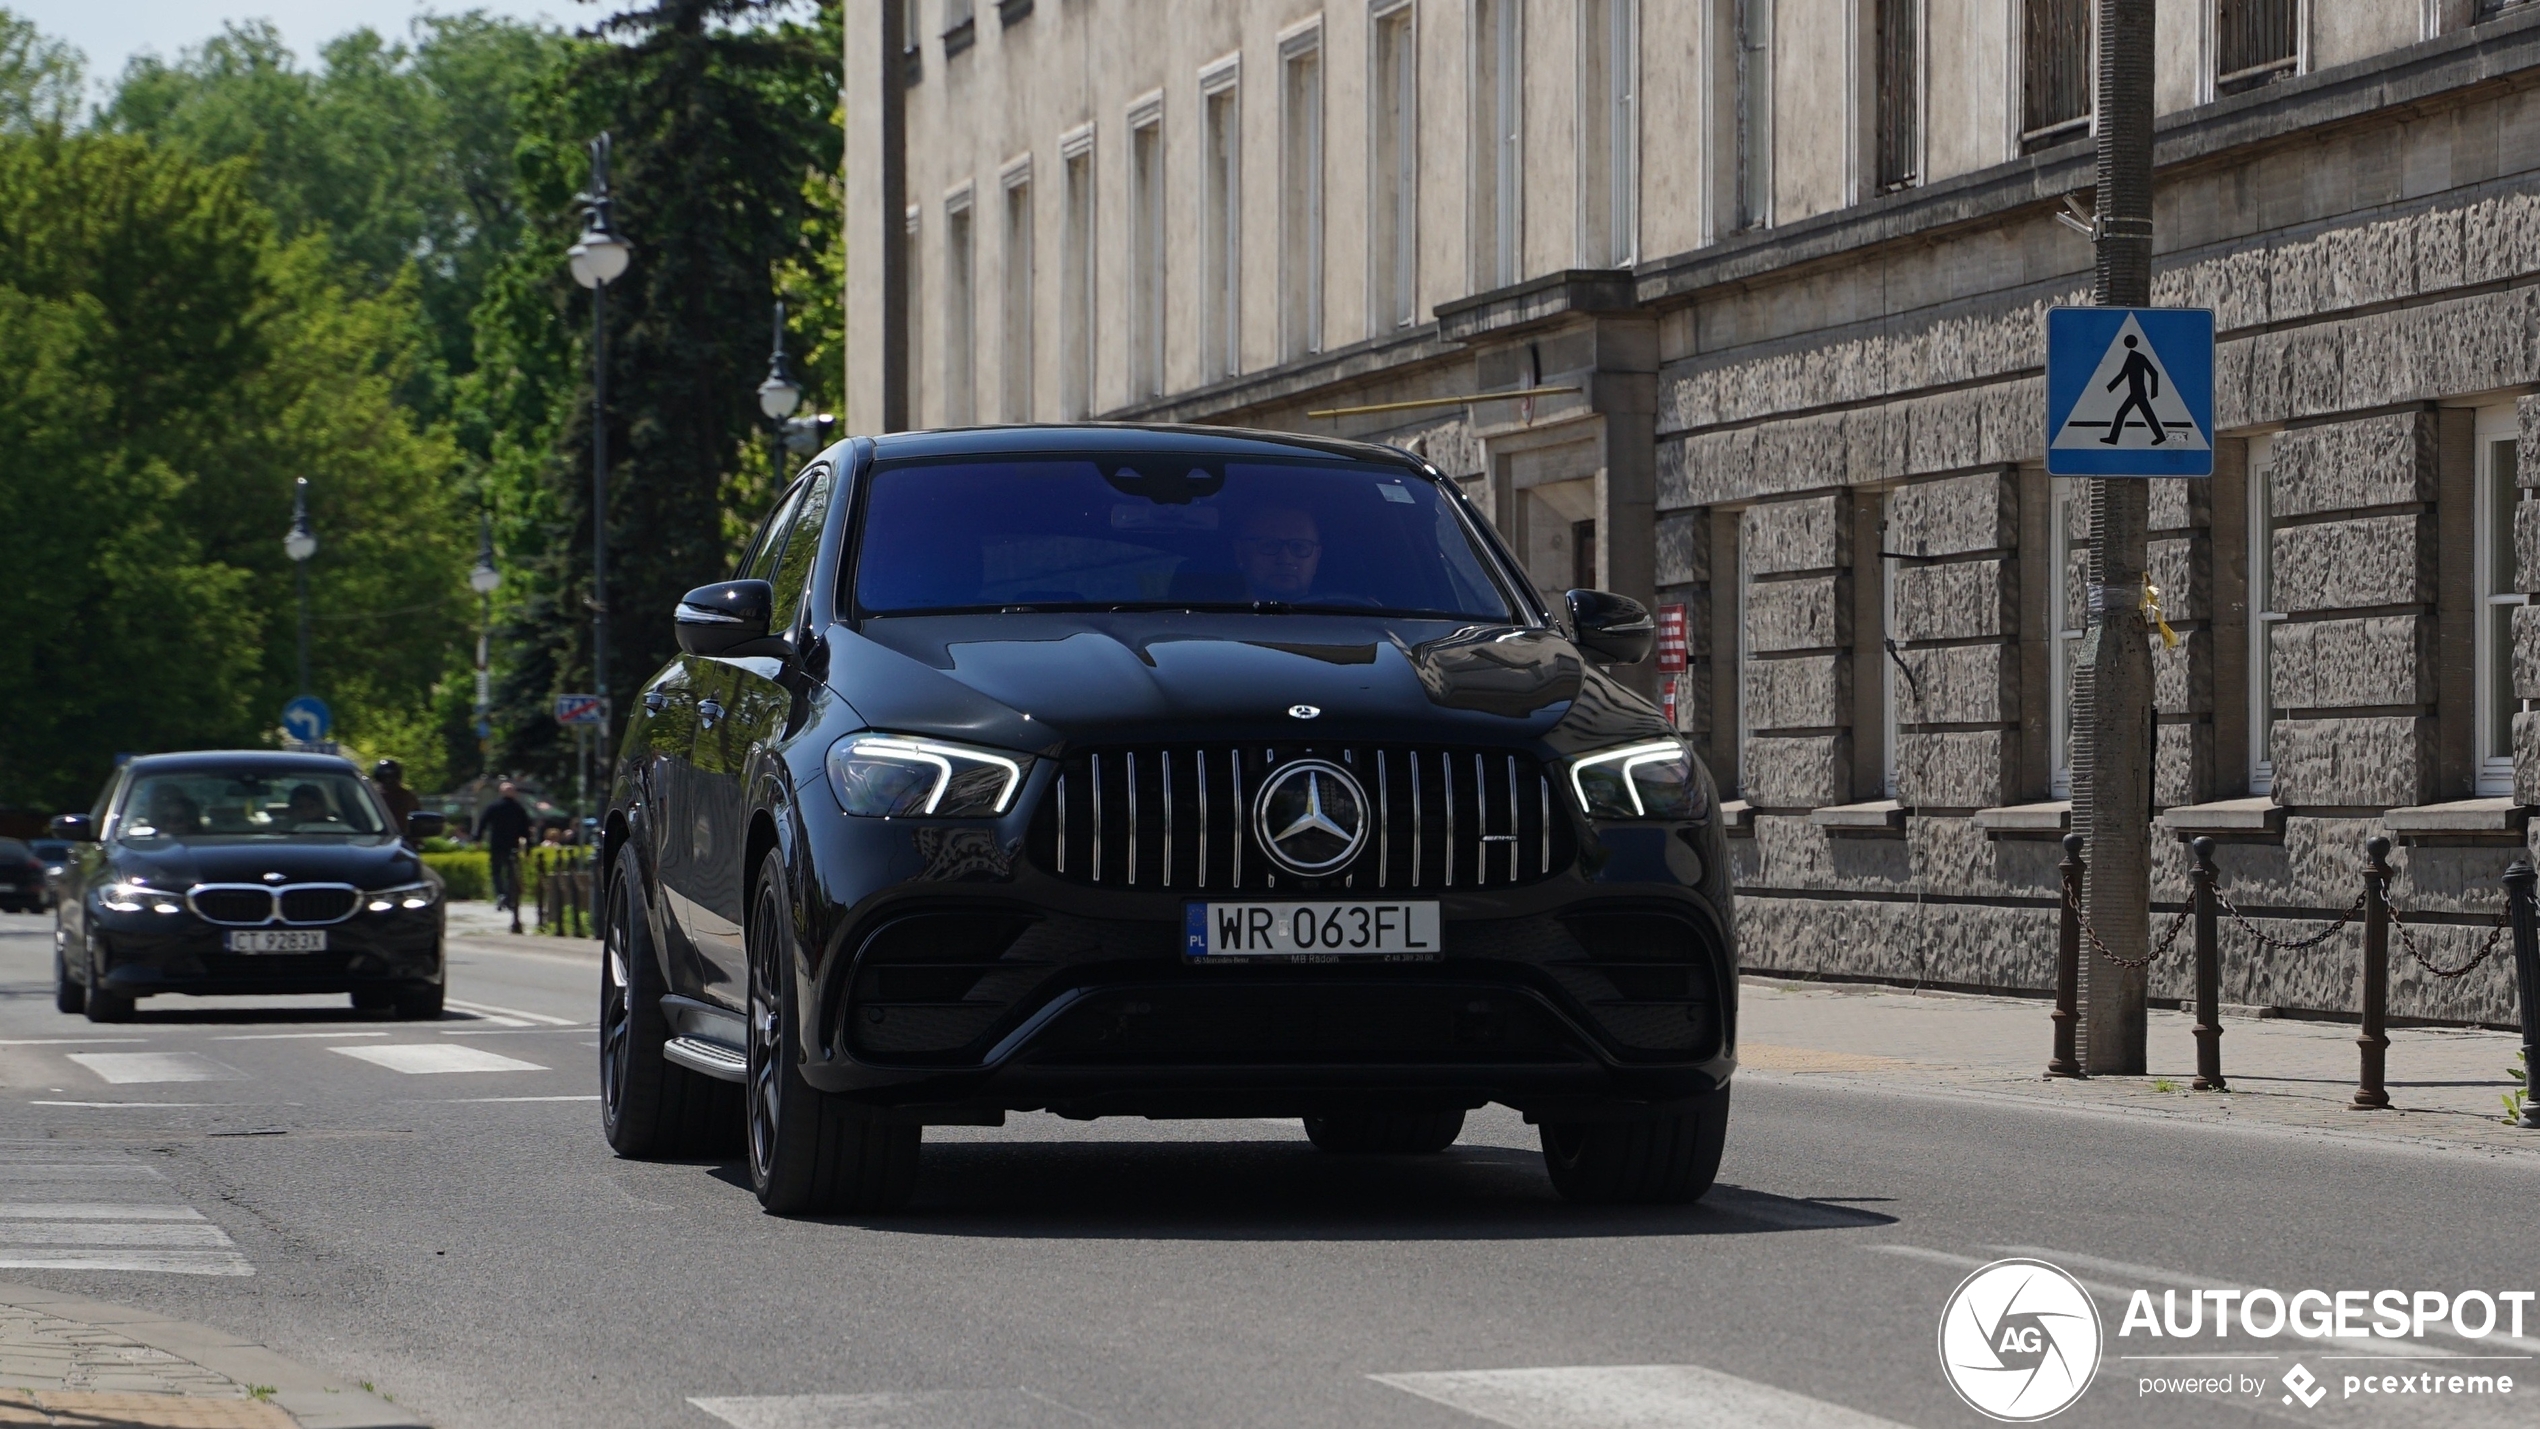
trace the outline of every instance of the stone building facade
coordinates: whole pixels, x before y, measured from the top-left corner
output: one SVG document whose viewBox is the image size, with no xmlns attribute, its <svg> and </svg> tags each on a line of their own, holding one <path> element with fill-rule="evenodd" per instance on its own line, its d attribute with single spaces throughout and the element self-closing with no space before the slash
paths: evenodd
<svg viewBox="0 0 2540 1429">
<path fill-rule="evenodd" d="M 1468 486 L 1546 591 L 1596 585 L 1686 612 L 1690 650 L 1681 674 L 1637 671 L 1702 748 L 1731 801 L 1743 950 L 1750 968 L 2002 991 L 2050 987 L 2084 535 L 2081 485 L 2043 475 L 2042 329 L 2048 307 L 2087 300 L 2091 244 L 2063 220 L 2090 201 L 2088 6 L 2068 0 L 893 0 L 848 27 L 850 419 L 858 429 L 1084 417 L 1281 427 L 1403 444 Z M 2367 835 L 2388 832 L 2419 948 L 2439 966 L 2476 951 L 2540 790 L 2540 549 L 2540 236 L 2540 5 L 2498 0 L 2160 0 L 2156 302 L 2216 310 L 2217 476 L 2154 483 L 2151 562 L 2174 645 L 2156 644 L 2158 924 L 2182 899 L 2185 838 L 2219 839 L 2224 894 L 2280 937 L 2314 932 L 2355 900 Z M 2269 953 L 2226 933 L 2225 1001 L 2311 1013 L 2353 1008 L 2359 952 L 2350 932 L 2305 953 Z M 2516 1016 L 2509 962 L 2444 980 L 2402 955 L 2392 975 L 2394 1013 L 2500 1024 Z M 2187 990 L 2183 955 L 2154 968 L 2155 998 Z"/>
</svg>

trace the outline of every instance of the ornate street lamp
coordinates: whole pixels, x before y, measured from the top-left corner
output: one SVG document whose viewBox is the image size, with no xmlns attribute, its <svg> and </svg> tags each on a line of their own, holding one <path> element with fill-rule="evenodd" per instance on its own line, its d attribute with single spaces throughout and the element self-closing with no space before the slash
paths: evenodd
<svg viewBox="0 0 2540 1429">
<path fill-rule="evenodd" d="M 307 564 L 317 551 L 319 543 L 309 525 L 307 506 L 308 479 L 296 478 L 292 525 L 284 540 L 286 552 L 294 564 L 298 603 L 298 686 L 301 695 L 311 694 L 311 643 Z"/>
<path fill-rule="evenodd" d="M 800 386 L 790 375 L 785 348 L 785 305 L 781 299 L 774 304 L 773 341 L 768 375 L 756 390 L 761 412 L 775 425 L 775 439 L 772 445 L 772 469 L 781 490 L 786 476 L 786 422 L 800 404 L 802 393 Z"/>
<path fill-rule="evenodd" d="M 606 293 L 609 285 L 625 273 L 631 258 L 631 245 L 613 229 L 608 169 L 611 141 L 605 132 L 590 142 L 591 186 L 579 197 L 584 207 L 585 227 L 577 242 L 567 250 L 568 266 L 575 281 L 593 293 L 593 377 L 594 383 L 592 512 L 594 549 L 593 618 L 593 692 L 601 699 L 604 718 L 610 709 L 607 675 L 606 504 L 608 467 L 606 437 Z M 601 746 L 606 747 L 606 725 L 601 730 Z"/>
<path fill-rule="evenodd" d="M 487 752 L 490 739 L 490 647 L 491 597 L 503 580 L 495 562 L 489 511 L 481 515 L 480 557 L 468 577 L 468 584 L 481 596 L 482 612 L 475 661 L 475 723 L 481 754 Z"/>
</svg>

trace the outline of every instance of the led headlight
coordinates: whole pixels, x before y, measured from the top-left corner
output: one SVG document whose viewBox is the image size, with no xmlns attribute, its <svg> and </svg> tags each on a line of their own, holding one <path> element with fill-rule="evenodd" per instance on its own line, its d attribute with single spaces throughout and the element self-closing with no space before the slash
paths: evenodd
<svg viewBox="0 0 2540 1429">
<path fill-rule="evenodd" d="M 1704 781 L 1687 747 L 1679 740 L 1658 740 L 1616 748 L 1576 759 L 1569 774 L 1581 807 L 1591 818 L 1689 820 L 1704 818 L 1709 813 Z"/>
<path fill-rule="evenodd" d="M 1030 764 L 1029 758 L 935 741 L 880 734 L 858 734 L 845 737 L 832 746 L 825 761 L 829 779 L 843 811 L 863 817 L 986 817 L 1006 813 Z"/>
<path fill-rule="evenodd" d="M 440 890 L 428 881 L 375 891 L 367 895 L 366 911 L 381 913 L 402 909 L 412 911 L 429 907 L 439 898 Z"/>
<path fill-rule="evenodd" d="M 108 910 L 121 913 L 132 913 L 146 910 L 162 914 L 174 914 L 184 911 L 183 897 L 175 893 L 153 889 L 144 884 L 126 881 L 107 884 L 100 892 L 100 904 Z"/>
</svg>

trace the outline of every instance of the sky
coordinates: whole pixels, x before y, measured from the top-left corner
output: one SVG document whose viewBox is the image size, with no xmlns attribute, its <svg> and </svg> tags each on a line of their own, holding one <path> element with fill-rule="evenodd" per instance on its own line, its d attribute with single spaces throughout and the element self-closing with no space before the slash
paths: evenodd
<svg viewBox="0 0 2540 1429">
<path fill-rule="evenodd" d="M 129 56 L 152 49 L 171 61 L 184 49 L 218 33 L 226 21 L 253 18 L 270 19 L 305 64 L 314 64 L 319 46 L 339 34 L 366 25 L 391 39 L 403 36 L 411 19 L 422 13 L 454 13 L 472 9 L 577 27 L 591 23 L 601 13 L 596 6 L 571 0 L 0 0 L 0 5 L 35 23 L 46 35 L 66 40 L 86 54 L 92 88 L 120 74 Z"/>
</svg>

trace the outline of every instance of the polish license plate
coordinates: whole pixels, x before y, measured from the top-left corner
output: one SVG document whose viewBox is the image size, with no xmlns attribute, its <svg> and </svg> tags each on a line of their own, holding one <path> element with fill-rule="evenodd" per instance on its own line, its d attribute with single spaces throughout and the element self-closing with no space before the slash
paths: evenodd
<svg viewBox="0 0 2540 1429">
<path fill-rule="evenodd" d="M 1372 902 L 1186 903 L 1186 953 L 1188 957 L 1426 955 L 1441 951 L 1437 901 Z"/>
<path fill-rule="evenodd" d="M 225 934 L 225 948 L 232 953 L 302 953 L 327 951 L 329 934 L 323 930 L 233 930 Z"/>
</svg>

